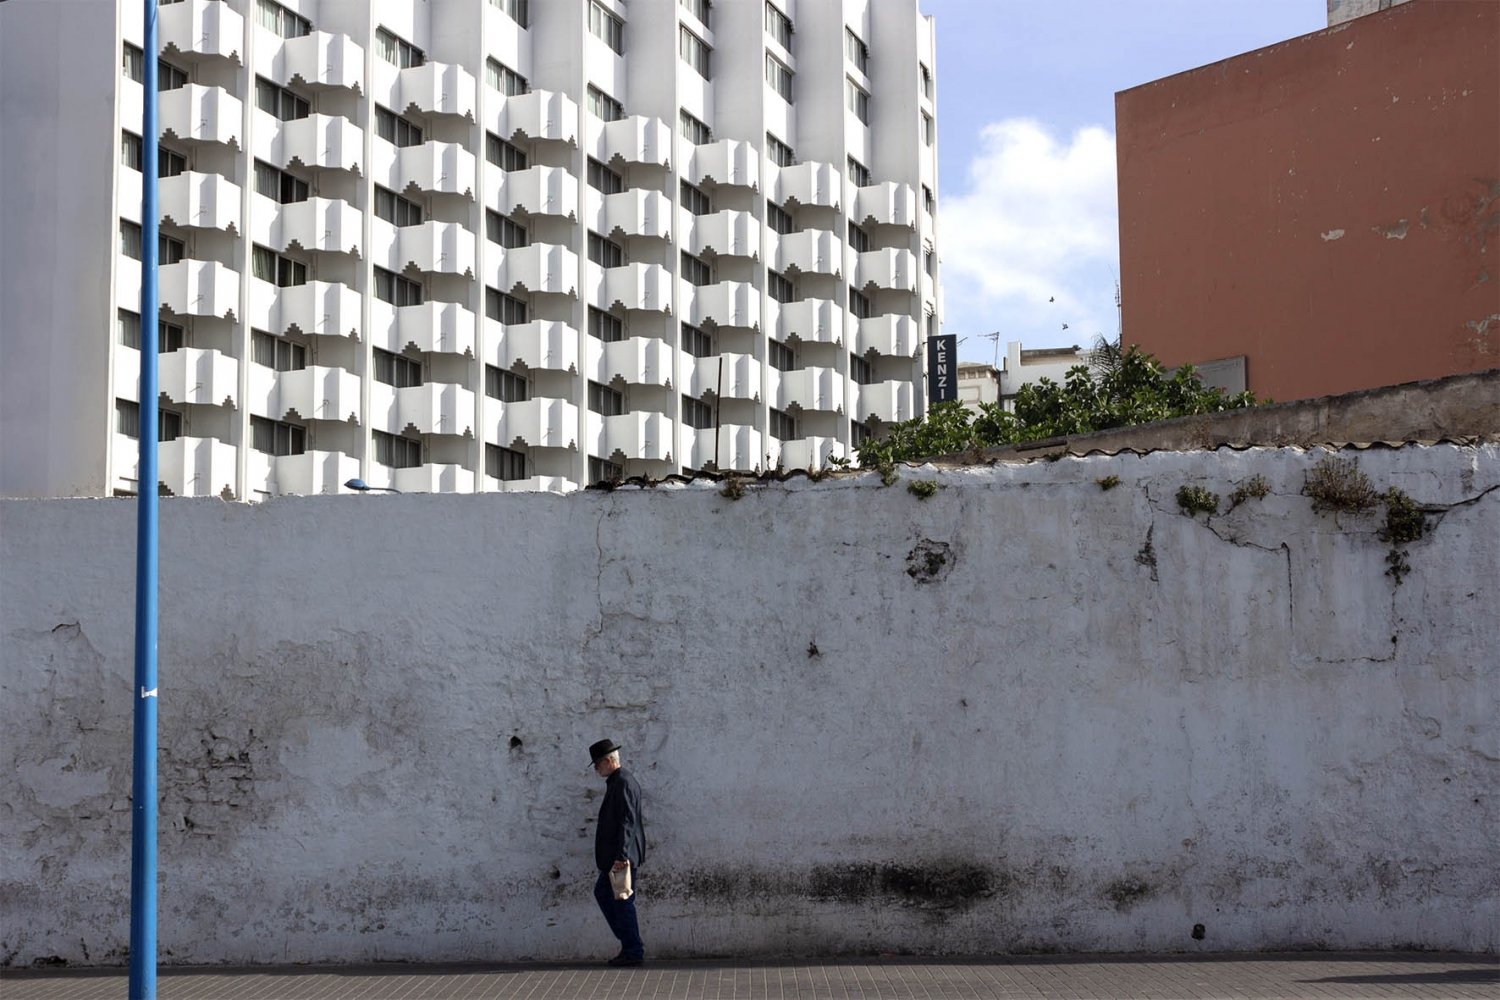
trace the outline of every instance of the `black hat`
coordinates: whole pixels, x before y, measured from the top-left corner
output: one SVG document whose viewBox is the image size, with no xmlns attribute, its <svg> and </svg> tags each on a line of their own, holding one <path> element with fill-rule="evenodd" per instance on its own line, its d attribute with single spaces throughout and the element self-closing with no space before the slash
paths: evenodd
<svg viewBox="0 0 1500 1000">
<path fill-rule="evenodd" d="M 599 760 L 609 754 L 622 748 L 609 739 L 603 739 L 592 744 L 589 748 L 589 752 L 591 759 L 591 766 L 597 765 Z"/>
</svg>

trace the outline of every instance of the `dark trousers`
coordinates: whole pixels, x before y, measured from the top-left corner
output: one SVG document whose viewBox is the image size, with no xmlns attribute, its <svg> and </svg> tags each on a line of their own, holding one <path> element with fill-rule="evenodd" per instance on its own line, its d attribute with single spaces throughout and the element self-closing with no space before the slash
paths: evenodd
<svg viewBox="0 0 1500 1000">
<path fill-rule="evenodd" d="M 594 888 L 595 898 L 612 932 L 620 942 L 621 954 L 634 958 L 644 958 L 644 947 L 639 933 L 634 893 L 628 900 L 615 900 L 608 872 L 600 872 Z M 633 877 L 638 873 L 632 871 Z"/>
</svg>

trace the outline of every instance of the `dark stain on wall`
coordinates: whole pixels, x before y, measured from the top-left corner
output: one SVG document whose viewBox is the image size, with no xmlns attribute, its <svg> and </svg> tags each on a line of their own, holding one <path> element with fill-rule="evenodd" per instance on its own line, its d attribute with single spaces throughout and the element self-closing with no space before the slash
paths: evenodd
<svg viewBox="0 0 1500 1000">
<path fill-rule="evenodd" d="M 879 903 L 939 912 L 964 910 L 983 900 L 1011 893 L 1014 881 L 1007 872 L 962 861 L 937 861 L 929 863 L 867 862 L 814 866 L 808 869 L 779 874 L 751 869 L 713 868 L 655 872 L 650 876 L 654 895 L 691 900 L 803 898 L 818 902 L 855 905 Z"/>
</svg>

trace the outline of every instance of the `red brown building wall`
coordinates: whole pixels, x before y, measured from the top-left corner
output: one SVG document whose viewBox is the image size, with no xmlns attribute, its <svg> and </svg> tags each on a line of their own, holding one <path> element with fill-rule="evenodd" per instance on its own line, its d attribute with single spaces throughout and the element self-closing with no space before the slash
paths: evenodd
<svg viewBox="0 0 1500 1000">
<path fill-rule="evenodd" d="M 1245 355 L 1249 389 L 1283 401 L 1500 366 L 1500 0 L 1420 0 L 1119 93 L 1116 98 L 1124 341 L 1139 344 L 1170 366 Z"/>
</svg>

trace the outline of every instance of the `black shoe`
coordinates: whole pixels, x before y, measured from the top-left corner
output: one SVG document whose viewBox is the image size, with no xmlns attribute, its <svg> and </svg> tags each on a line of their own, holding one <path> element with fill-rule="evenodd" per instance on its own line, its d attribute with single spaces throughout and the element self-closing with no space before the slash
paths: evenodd
<svg viewBox="0 0 1500 1000">
<path fill-rule="evenodd" d="M 643 957 L 635 956 L 631 956 L 621 953 L 613 958 L 609 959 L 606 964 L 613 967 L 637 967 L 643 964 Z"/>
</svg>

